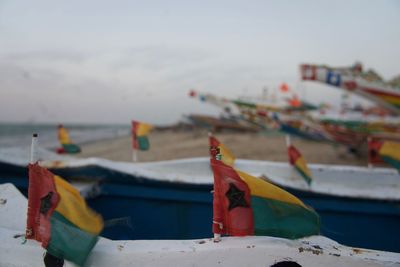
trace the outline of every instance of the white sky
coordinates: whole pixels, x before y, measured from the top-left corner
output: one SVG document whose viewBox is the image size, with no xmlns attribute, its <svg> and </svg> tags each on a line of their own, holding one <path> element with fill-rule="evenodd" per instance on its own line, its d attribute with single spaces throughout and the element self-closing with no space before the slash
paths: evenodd
<svg viewBox="0 0 400 267">
<path fill-rule="evenodd" d="M 300 63 L 328 64 L 334 66 L 346 66 L 360 60 L 366 68 L 373 68 L 387 80 L 400 73 L 400 1 L 232 1 L 130 1 L 70 0 L 66 1 L 42 0 L 0 0 L 0 121 L 13 122 L 50 122 L 127 123 L 133 118 L 154 123 L 168 123 L 176 121 L 184 114 L 197 113 L 217 114 L 218 109 L 191 99 L 187 95 L 190 88 L 232 98 L 245 94 L 259 95 L 263 87 L 274 88 L 284 81 L 293 87 L 301 87 L 300 93 L 305 94 L 306 99 L 317 104 L 321 101 L 338 102 L 340 95 L 337 89 L 299 83 L 298 67 Z"/>
</svg>

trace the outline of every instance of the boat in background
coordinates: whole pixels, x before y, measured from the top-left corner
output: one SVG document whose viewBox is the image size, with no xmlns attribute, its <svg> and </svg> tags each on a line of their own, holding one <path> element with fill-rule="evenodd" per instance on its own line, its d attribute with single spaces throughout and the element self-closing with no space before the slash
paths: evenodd
<svg viewBox="0 0 400 267">
<path fill-rule="evenodd" d="M 39 148 L 39 156 L 42 165 L 71 182 L 78 187 L 87 200 L 90 206 L 102 214 L 108 225 L 104 232 L 104 236 L 113 239 L 187 239 L 211 237 L 212 201 L 213 176 L 209 164 L 209 158 L 199 158 L 143 163 L 115 162 L 97 158 L 79 159 L 58 155 Z M 252 175 L 265 178 L 295 195 L 312 207 L 321 215 L 321 234 L 346 245 L 399 252 L 398 237 L 400 233 L 400 176 L 394 168 L 374 168 L 312 164 L 308 164 L 314 178 L 310 187 L 289 164 L 285 163 L 240 159 L 235 162 L 237 168 Z M 8 148 L 0 150 L 0 183 L 10 182 L 17 186 L 25 194 L 29 183 L 27 178 L 28 150 Z"/>
<path fill-rule="evenodd" d="M 338 68 L 324 65 L 307 64 L 303 64 L 300 66 L 301 78 L 306 81 L 315 81 L 343 89 L 353 93 L 357 94 L 374 102 L 378 105 L 388 110 L 395 115 L 400 115 L 400 91 L 394 87 L 396 83 L 390 82 L 386 82 L 372 70 L 367 71 L 363 71 L 363 67 L 359 62 L 353 65 L 355 66 Z"/>
</svg>

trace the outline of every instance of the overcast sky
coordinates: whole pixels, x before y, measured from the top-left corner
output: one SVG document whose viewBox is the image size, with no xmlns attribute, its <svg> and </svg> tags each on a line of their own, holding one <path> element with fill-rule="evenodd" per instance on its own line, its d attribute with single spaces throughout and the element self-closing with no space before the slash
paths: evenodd
<svg viewBox="0 0 400 267">
<path fill-rule="evenodd" d="M 186 93 L 192 88 L 222 96 L 234 98 L 244 94 L 249 95 L 260 94 L 263 87 L 274 88 L 284 81 L 310 101 L 317 103 L 325 99 L 337 101 L 340 97 L 337 89 L 299 83 L 298 67 L 300 63 L 312 63 L 345 66 L 361 60 L 365 68 L 373 68 L 387 80 L 400 73 L 400 1 L 232 1 L 132 1 L 70 0 L 66 1 L 42 0 L 0 0 L 0 121 L 15 122 L 54 122 L 125 123 L 134 118 L 154 123 L 168 123 L 176 121 L 184 114 L 197 113 L 215 114 L 219 110 L 189 98 Z"/>
</svg>

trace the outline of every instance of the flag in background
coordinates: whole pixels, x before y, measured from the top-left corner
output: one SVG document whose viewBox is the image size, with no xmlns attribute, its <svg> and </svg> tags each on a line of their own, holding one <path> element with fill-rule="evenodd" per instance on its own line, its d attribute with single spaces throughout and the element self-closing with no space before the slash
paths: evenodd
<svg viewBox="0 0 400 267">
<path fill-rule="evenodd" d="M 307 183 L 309 185 L 311 184 L 312 180 L 312 175 L 310 170 L 309 169 L 305 160 L 299 151 L 292 145 L 288 146 L 288 151 L 289 161 L 292 166 L 297 170 Z"/>
<path fill-rule="evenodd" d="M 371 163 L 382 162 L 379 160 L 382 160 L 398 170 L 400 170 L 400 143 L 391 141 L 387 141 L 377 140 L 374 139 L 368 142 L 369 158 L 369 162 Z"/>
<path fill-rule="evenodd" d="M 222 160 L 222 162 L 230 166 L 234 166 L 235 157 L 230 151 L 230 150 L 221 143 L 220 143 L 218 139 L 211 135 L 209 135 L 209 139 L 210 153 L 211 158 L 219 160 Z"/>
<path fill-rule="evenodd" d="M 36 240 L 41 243 L 48 253 L 58 258 L 62 258 L 73 262 L 79 265 L 84 264 L 90 252 L 97 242 L 99 235 L 103 228 L 103 221 L 100 215 L 89 208 L 77 189 L 61 178 L 35 163 L 29 165 L 28 213 L 27 222 L 26 238 Z"/>
<path fill-rule="evenodd" d="M 288 99 L 288 102 L 291 107 L 300 107 L 302 105 L 301 101 L 295 93 L 294 95 L 293 93 L 292 98 Z"/>
<path fill-rule="evenodd" d="M 132 120 L 132 145 L 134 149 L 144 150 L 148 150 L 150 148 L 150 144 L 147 136 L 153 127 L 152 125 Z"/>
<path fill-rule="evenodd" d="M 69 136 L 69 134 L 66 128 L 61 124 L 59 124 L 58 127 L 58 139 L 62 147 L 56 152 L 61 153 L 77 153 L 81 152 L 81 150 L 79 146 L 73 143 L 72 142 Z"/>
<path fill-rule="evenodd" d="M 279 88 L 280 88 L 280 91 L 284 93 L 288 92 L 289 91 L 289 87 L 286 83 L 282 83 Z"/>
<path fill-rule="evenodd" d="M 255 235 L 266 235 L 294 239 L 319 234 L 320 222 L 318 214 L 293 195 L 262 179 L 254 177 L 231 167 L 218 160 L 211 159 L 211 166 L 214 173 L 213 227 L 214 234 L 225 234 L 234 236 Z"/>
</svg>

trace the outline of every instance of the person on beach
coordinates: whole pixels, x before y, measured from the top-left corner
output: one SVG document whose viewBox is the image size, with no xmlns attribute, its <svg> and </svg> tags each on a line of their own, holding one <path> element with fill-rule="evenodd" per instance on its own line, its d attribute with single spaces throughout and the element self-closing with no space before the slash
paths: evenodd
<svg viewBox="0 0 400 267">
<path fill-rule="evenodd" d="M 72 143 L 70 139 L 69 134 L 66 128 L 61 124 L 59 124 L 58 127 L 58 139 L 63 148 L 57 148 L 57 153 L 77 153 L 81 152 L 81 150 L 79 146 L 75 144 Z"/>
</svg>

